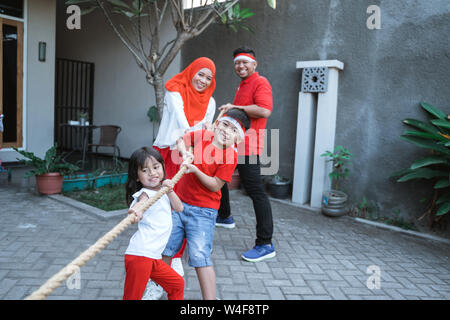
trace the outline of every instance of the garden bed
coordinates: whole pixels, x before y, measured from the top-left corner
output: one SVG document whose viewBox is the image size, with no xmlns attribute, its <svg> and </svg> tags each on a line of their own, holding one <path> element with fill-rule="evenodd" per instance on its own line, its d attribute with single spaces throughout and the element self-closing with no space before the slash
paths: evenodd
<svg viewBox="0 0 450 320">
<path fill-rule="evenodd" d="M 67 192 L 63 191 L 63 195 L 92 206 L 106 211 L 110 211 L 129 208 L 128 207 L 125 200 L 125 189 L 124 185 L 107 185 L 96 189 L 84 190 L 78 190 Z"/>
</svg>

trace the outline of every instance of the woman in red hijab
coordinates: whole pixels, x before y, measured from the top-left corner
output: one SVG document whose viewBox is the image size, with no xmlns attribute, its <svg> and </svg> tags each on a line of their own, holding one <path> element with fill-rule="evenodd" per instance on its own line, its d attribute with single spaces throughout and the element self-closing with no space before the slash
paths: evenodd
<svg viewBox="0 0 450 320">
<path fill-rule="evenodd" d="M 170 179 L 178 172 L 181 162 L 178 152 L 171 151 L 176 148 L 176 140 L 187 131 L 192 131 L 202 129 L 203 124 L 212 123 L 216 108 L 216 104 L 212 95 L 215 88 L 215 64 L 210 58 L 202 57 L 193 61 L 188 67 L 168 81 L 165 86 L 167 91 L 165 95 L 163 114 L 158 134 L 153 146 L 164 157 L 167 178 Z"/>
<path fill-rule="evenodd" d="M 158 150 L 164 159 L 167 179 L 171 179 L 179 170 L 182 160 L 176 148 L 176 141 L 188 131 L 193 131 L 202 129 L 203 125 L 212 123 L 216 109 L 216 104 L 212 95 L 216 86 L 215 81 L 215 64 L 210 58 L 202 57 L 195 60 L 185 69 L 180 73 L 171 78 L 165 85 L 166 90 L 164 101 L 164 109 L 159 131 L 154 143 L 153 147 Z M 152 300 L 159 299 L 163 293 L 163 289 L 150 280 L 142 300 Z M 183 270 L 180 259 L 184 251 L 186 240 L 185 240 L 180 250 L 174 257 L 172 261 L 172 267 L 183 276 Z"/>
</svg>

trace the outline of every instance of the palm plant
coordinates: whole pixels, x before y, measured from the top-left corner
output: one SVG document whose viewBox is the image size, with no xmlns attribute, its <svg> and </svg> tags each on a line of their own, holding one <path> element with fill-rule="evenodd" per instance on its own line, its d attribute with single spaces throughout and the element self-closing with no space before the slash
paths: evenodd
<svg viewBox="0 0 450 320">
<path fill-rule="evenodd" d="M 433 181 L 433 196 L 431 204 L 425 213 L 420 219 L 429 214 L 437 221 L 450 211 L 450 116 L 441 110 L 427 103 L 423 102 L 419 105 L 427 112 L 429 123 L 414 119 L 404 119 L 403 123 L 413 128 L 413 130 L 406 130 L 401 136 L 402 139 L 414 144 L 419 147 L 428 150 L 428 155 L 414 161 L 410 167 L 393 174 L 392 177 L 399 177 L 397 182 L 403 182 L 422 179 L 427 179 Z"/>
</svg>

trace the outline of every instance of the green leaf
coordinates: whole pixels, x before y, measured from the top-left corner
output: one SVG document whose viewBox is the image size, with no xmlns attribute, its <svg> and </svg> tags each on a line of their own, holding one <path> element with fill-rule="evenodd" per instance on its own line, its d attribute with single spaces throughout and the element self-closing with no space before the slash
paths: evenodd
<svg viewBox="0 0 450 320">
<path fill-rule="evenodd" d="M 97 6 L 93 6 L 88 8 L 82 9 L 81 10 L 81 15 L 86 15 L 92 12 L 99 7 Z"/>
<path fill-rule="evenodd" d="M 394 178 L 398 177 L 403 176 L 410 173 L 414 171 L 414 170 L 410 169 L 412 168 L 406 168 L 408 169 L 404 169 L 399 171 L 394 172 L 389 178 Z"/>
<path fill-rule="evenodd" d="M 150 122 L 158 122 L 160 121 L 159 114 L 158 110 L 156 106 L 151 106 L 148 111 L 147 113 L 148 119 L 149 117 Z"/>
<path fill-rule="evenodd" d="M 95 1 L 91 0 L 69 0 L 64 3 L 67 5 L 79 4 L 86 3 L 95 3 Z"/>
<path fill-rule="evenodd" d="M 448 173 L 443 171 L 434 170 L 427 168 L 420 168 L 404 176 L 397 180 L 397 182 L 403 182 L 416 179 L 429 179 L 437 177 L 448 177 Z"/>
<path fill-rule="evenodd" d="M 241 13 L 240 15 L 241 19 L 246 19 L 251 17 L 254 16 L 255 13 L 251 12 L 250 12 L 243 14 Z"/>
<path fill-rule="evenodd" d="M 447 177 L 446 179 L 442 179 L 437 182 L 434 186 L 434 189 L 440 189 L 445 188 L 450 186 L 450 179 Z"/>
<path fill-rule="evenodd" d="M 429 156 L 431 157 L 426 157 L 415 161 L 411 166 L 411 169 L 416 169 L 434 164 L 444 164 L 448 162 L 447 158 L 440 156 Z"/>
<path fill-rule="evenodd" d="M 439 208 L 436 214 L 436 216 L 440 216 L 445 214 L 449 212 L 450 210 L 450 201 L 445 202 L 443 205 L 442 204 Z"/>
<path fill-rule="evenodd" d="M 423 102 L 421 104 L 422 108 L 434 116 L 439 119 L 446 119 L 447 117 L 447 115 L 441 110 L 427 103 Z"/>
<path fill-rule="evenodd" d="M 436 204 L 440 204 L 444 202 L 450 201 L 450 192 L 447 192 L 447 193 L 440 197 L 439 198 L 436 202 Z"/>
<path fill-rule="evenodd" d="M 246 25 L 242 24 L 241 27 L 242 28 L 247 31 L 253 34 L 256 33 L 252 30 L 254 29 L 252 29 Z"/>
<path fill-rule="evenodd" d="M 121 0 L 107 0 L 107 1 L 116 6 L 120 6 L 121 7 L 129 10 L 132 9 L 128 6 L 129 5 L 125 3 Z"/>
<path fill-rule="evenodd" d="M 430 149 L 448 155 L 450 155 L 450 150 L 435 142 L 418 138 L 414 137 L 406 136 L 402 135 L 401 138 L 418 146 L 424 148 Z"/>
<path fill-rule="evenodd" d="M 240 6 L 238 2 L 233 8 L 233 16 L 235 17 L 239 17 L 240 10 Z"/>
<path fill-rule="evenodd" d="M 120 8 L 115 8 L 114 7 L 113 12 L 118 13 L 119 13 L 126 16 L 126 17 L 131 18 L 135 17 L 135 13 L 131 11 L 122 9 Z"/>
<path fill-rule="evenodd" d="M 443 119 L 437 119 L 433 120 L 430 120 L 430 122 L 437 126 L 445 128 L 450 129 L 450 121 Z"/>
<path fill-rule="evenodd" d="M 407 130 L 403 132 L 403 135 L 413 136 L 431 140 L 447 141 L 447 140 L 444 136 L 427 132 L 411 130 Z"/>
<path fill-rule="evenodd" d="M 419 120 L 413 119 L 406 119 L 402 122 L 408 125 L 413 126 L 427 132 L 434 134 L 438 134 L 438 130 L 433 126 L 429 124 Z"/>
</svg>

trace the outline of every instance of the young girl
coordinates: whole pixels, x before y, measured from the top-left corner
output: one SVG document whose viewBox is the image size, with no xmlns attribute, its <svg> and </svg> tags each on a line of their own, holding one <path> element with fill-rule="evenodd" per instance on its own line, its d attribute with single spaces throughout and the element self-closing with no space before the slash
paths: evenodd
<svg viewBox="0 0 450 320">
<path fill-rule="evenodd" d="M 137 231 L 132 237 L 125 253 L 125 267 L 126 273 L 123 300 L 137 300 L 141 299 L 149 279 L 159 284 L 168 294 L 168 300 L 182 300 L 184 293 L 184 279 L 168 265 L 161 260 L 161 254 L 165 247 L 171 234 L 172 226 L 172 218 L 171 209 L 177 212 L 183 211 L 183 206 L 180 200 L 173 190 L 173 182 L 165 179 L 165 171 L 163 158 L 154 148 L 142 147 L 133 153 L 129 162 L 128 179 L 126 185 L 126 201 L 130 205 L 129 214 L 135 214 L 135 223 L 139 222 Z M 151 206 L 143 214 L 132 210 L 135 203 L 154 196 L 164 185 L 171 190 Z"/>
</svg>

